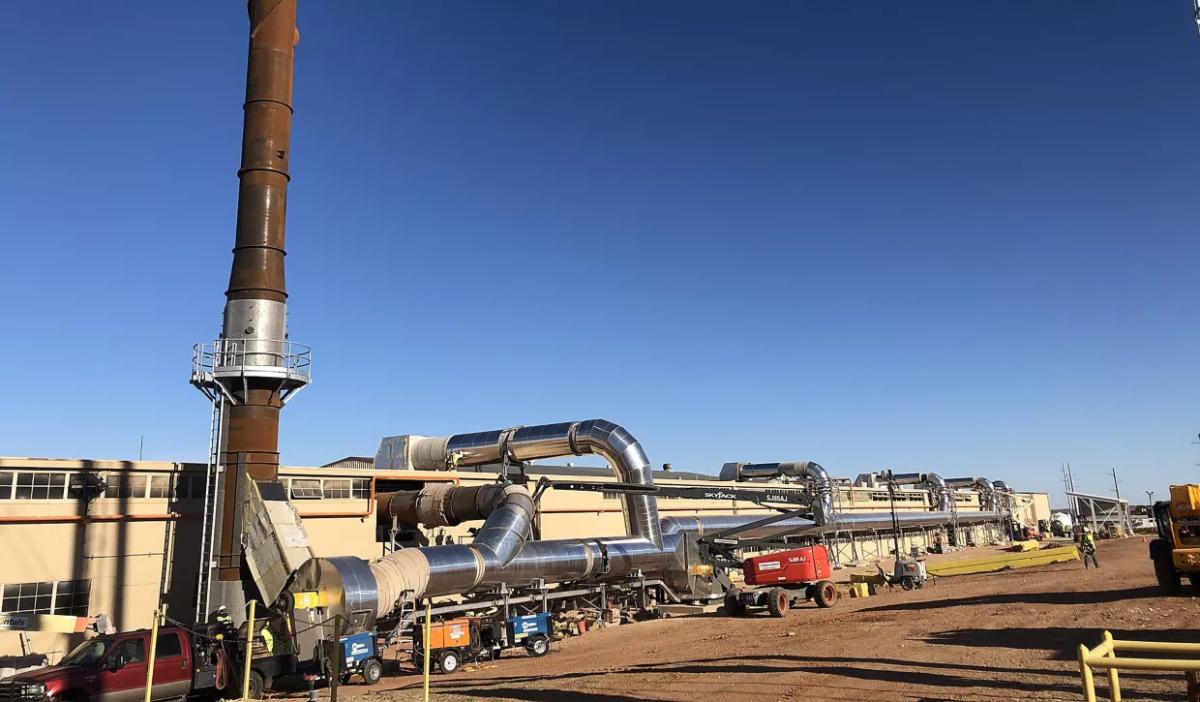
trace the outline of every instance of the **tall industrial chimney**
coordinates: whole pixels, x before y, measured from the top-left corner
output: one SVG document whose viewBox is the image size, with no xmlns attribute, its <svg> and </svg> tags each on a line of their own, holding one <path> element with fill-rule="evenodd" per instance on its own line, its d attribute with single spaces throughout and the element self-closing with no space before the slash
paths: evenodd
<svg viewBox="0 0 1200 702">
<path fill-rule="evenodd" d="M 280 411 L 289 396 L 309 382 L 309 349 L 288 342 L 285 273 L 285 216 L 289 171 L 294 49 L 299 39 L 296 23 L 296 0 L 250 0 L 248 4 L 250 32 L 235 244 L 220 339 L 196 348 L 192 380 L 215 402 L 208 499 L 206 503 L 204 536 L 206 552 L 202 557 L 196 614 L 203 617 L 221 604 L 239 612 L 243 601 L 239 487 L 245 475 L 254 480 L 275 480 L 279 463 L 278 440 Z"/>
</svg>

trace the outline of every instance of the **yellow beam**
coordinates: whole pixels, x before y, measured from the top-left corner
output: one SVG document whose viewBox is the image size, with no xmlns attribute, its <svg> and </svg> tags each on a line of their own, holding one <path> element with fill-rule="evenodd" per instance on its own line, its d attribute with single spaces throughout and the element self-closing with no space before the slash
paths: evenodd
<svg viewBox="0 0 1200 702">
<path fill-rule="evenodd" d="M 936 564 L 927 564 L 927 573 L 941 577 L 998 571 L 1008 569 L 1023 568 L 1075 560 L 1080 560 L 1077 548 L 1072 545 L 1068 546 L 1026 552 L 1004 553 L 980 558 L 959 560 Z"/>
</svg>

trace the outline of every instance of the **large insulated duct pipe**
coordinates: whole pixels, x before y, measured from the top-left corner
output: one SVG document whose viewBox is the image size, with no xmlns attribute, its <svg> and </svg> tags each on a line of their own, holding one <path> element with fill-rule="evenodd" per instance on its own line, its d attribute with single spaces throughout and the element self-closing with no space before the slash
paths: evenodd
<svg viewBox="0 0 1200 702">
<path fill-rule="evenodd" d="M 647 486 L 653 486 L 652 467 L 639 442 L 621 426 L 602 419 L 589 420 L 438 437 L 405 436 L 384 438 L 376 459 L 377 467 L 403 467 L 419 470 L 444 470 L 460 466 L 475 466 L 507 461 L 524 461 L 574 455 L 597 454 L 606 460 L 620 481 Z M 657 546 L 662 545 L 656 500 L 650 494 L 628 494 L 621 496 L 627 534 L 648 539 Z"/>
<path fill-rule="evenodd" d="M 741 481 L 755 479 L 768 479 L 786 476 L 807 479 L 814 497 L 812 508 L 815 521 L 819 524 L 825 524 L 833 515 L 833 481 L 827 470 L 813 460 L 793 462 L 761 463 L 726 463 L 721 470 L 721 479 Z"/>
<path fill-rule="evenodd" d="M 837 515 L 835 524 L 824 525 L 802 518 L 787 519 L 737 534 L 738 538 L 768 538 L 781 536 L 810 536 L 827 533 L 863 530 L 885 531 L 892 529 L 892 515 L 888 513 L 867 513 L 855 514 L 842 512 Z M 663 520 L 663 531 L 666 538 L 681 533 L 687 533 L 697 537 L 716 534 L 729 529 L 739 528 L 763 519 L 763 515 L 717 515 L 698 517 L 668 517 Z M 899 512 L 895 517 L 902 527 L 941 526 L 951 523 L 954 516 L 950 511 Z M 997 515 L 983 512 L 971 512 L 958 514 L 960 523 L 970 523 L 994 521 Z"/>
<path fill-rule="evenodd" d="M 941 476 L 935 473 L 886 473 L 890 481 L 898 485 L 911 484 L 921 484 L 926 485 L 930 493 L 933 509 L 945 512 L 949 512 L 953 510 L 952 496 L 947 483 Z"/>
<path fill-rule="evenodd" d="M 981 497 L 981 509 L 988 511 L 996 511 L 1000 506 L 997 499 L 997 490 L 993 482 L 986 478 L 982 477 L 964 477 L 960 478 L 951 478 L 946 481 L 947 485 L 953 488 L 961 487 L 976 488 L 980 491 Z"/>
<path fill-rule="evenodd" d="M 381 519 L 388 520 L 395 518 L 405 525 L 452 526 L 466 521 L 485 520 L 472 542 L 473 547 L 487 550 L 498 564 L 507 565 L 519 553 L 529 533 L 534 511 L 532 498 L 525 487 L 517 485 L 490 485 L 465 487 L 448 484 L 431 484 L 420 490 L 381 494 L 377 496 L 377 508 Z"/>
<path fill-rule="evenodd" d="M 286 194 L 289 180 L 290 136 L 294 49 L 299 40 L 296 25 L 296 0 L 251 0 L 248 4 L 250 31 L 236 229 L 236 240 L 224 314 L 222 337 L 246 366 L 281 366 L 280 350 L 287 335 L 284 260 Z M 247 376 L 228 409 L 223 458 L 225 466 L 219 542 L 217 580 L 227 582 L 240 580 L 240 537 L 236 505 L 240 477 L 243 472 L 257 480 L 276 480 L 279 462 L 278 439 L 281 402 L 278 379 Z"/>
<path fill-rule="evenodd" d="M 1003 496 L 1002 500 L 1003 504 L 998 504 L 998 507 L 1011 511 L 1015 510 L 1015 492 L 1004 480 L 996 480 L 993 483 L 998 496 Z"/>
</svg>

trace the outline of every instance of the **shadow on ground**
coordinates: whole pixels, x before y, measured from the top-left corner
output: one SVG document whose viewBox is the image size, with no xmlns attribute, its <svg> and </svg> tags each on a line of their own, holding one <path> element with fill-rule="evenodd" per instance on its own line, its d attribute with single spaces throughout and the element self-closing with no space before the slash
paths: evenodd
<svg viewBox="0 0 1200 702">
<path fill-rule="evenodd" d="M 1124 589 L 1083 592 L 1019 592 L 971 597 L 896 603 L 861 609 L 862 612 L 887 612 L 937 610 L 960 606 L 1019 604 L 1076 605 L 1096 604 L 1163 596 L 1156 586 Z"/>
<path fill-rule="evenodd" d="M 756 655 L 752 658 L 728 657 L 687 660 L 667 663 L 641 663 L 614 670 L 565 673 L 554 677 L 555 682 L 596 679 L 612 675 L 685 675 L 692 676 L 762 675 L 765 682 L 780 673 L 805 672 L 836 677 L 842 680 L 860 680 L 874 684 L 891 683 L 952 689 L 976 696 L 996 696 L 1011 699 L 1024 693 L 1054 692 L 1072 696 L 1079 693 L 1078 673 L 1068 668 L 1005 667 L 882 658 L 861 658 L 837 656 L 777 655 Z M 524 700 L 533 702 L 568 701 L 624 702 L 639 698 L 578 690 L 538 689 L 527 686 L 547 683 L 546 677 L 531 675 L 474 680 L 437 682 L 434 686 L 438 692 L 482 698 Z M 1179 696 L 1166 693 L 1142 693 L 1140 698 L 1152 700 L 1179 700 Z M 779 682 L 780 693 L 797 687 L 797 680 Z M 959 696 L 926 698 L 930 700 L 959 700 Z M 1051 678 L 1045 681 L 1029 680 L 1030 676 Z M 1039 630 L 1029 630 L 1035 637 Z"/>
<path fill-rule="evenodd" d="M 1091 647 L 1100 643 L 1104 629 L 1097 628 L 1082 628 L 1051 627 L 1047 628 L 1009 628 L 993 629 L 971 628 L 950 630 L 935 633 L 920 640 L 930 644 L 990 648 L 999 647 L 1023 650 L 1035 650 L 1054 651 L 1054 660 L 1076 660 L 1078 646 L 1082 644 Z M 1200 641 L 1200 633 L 1190 629 L 1153 629 L 1135 630 L 1109 629 L 1115 638 L 1122 639 L 1192 643 Z"/>
</svg>

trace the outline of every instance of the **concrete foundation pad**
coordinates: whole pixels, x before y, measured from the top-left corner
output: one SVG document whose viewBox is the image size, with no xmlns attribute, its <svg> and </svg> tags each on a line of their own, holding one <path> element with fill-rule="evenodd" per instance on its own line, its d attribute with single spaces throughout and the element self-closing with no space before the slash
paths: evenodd
<svg viewBox="0 0 1200 702">
<path fill-rule="evenodd" d="M 661 605 L 657 608 L 667 617 L 679 616 L 684 616 L 702 614 L 708 614 L 717 612 L 721 605 L 715 604 L 701 605 L 673 604 Z"/>
</svg>

